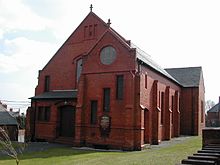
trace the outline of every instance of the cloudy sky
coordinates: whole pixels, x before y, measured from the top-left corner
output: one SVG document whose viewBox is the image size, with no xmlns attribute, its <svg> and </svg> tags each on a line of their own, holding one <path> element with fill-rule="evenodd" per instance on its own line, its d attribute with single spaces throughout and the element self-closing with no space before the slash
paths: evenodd
<svg viewBox="0 0 220 165">
<path fill-rule="evenodd" d="M 23 111 L 26 109 L 28 98 L 34 95 L 34 89 L 37 83 L 38 70 L 42 69 L 43 67 L 86 16 L 89 12 L 89 7 L 91 3 L 94 5 L 93 11 L 106 22 L 110 18 L 112 23 L 111 26 L 124 37 L 130 40 L 150 55 L 158 63 L 164 68 L 181 67 L 202 66 L 205 83 L 206 93 L 206 100 L 212 100 L 217 104 L 220 91 L 219 61 L 220 49 L 220 0 L 138 0 L 134 1 L 116 0 L 84 0 L 80 1 L 66 0 L 0 0 L 0 100 L 10 105 L 8 107 L 19 108 Z"/>
</svg>

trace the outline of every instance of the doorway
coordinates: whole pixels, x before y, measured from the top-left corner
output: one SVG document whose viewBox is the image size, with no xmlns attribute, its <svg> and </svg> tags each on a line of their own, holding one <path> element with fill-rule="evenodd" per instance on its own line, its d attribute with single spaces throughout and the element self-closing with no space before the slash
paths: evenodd
<svg viewBox="0 0 220 165">
<path fill-rule="evenodd" d="M 60 136 L 63 137 L 74 137 L 75 133 L 75 107 L 73 106 L 64 106 L 60 108 Z"/>
</svg>

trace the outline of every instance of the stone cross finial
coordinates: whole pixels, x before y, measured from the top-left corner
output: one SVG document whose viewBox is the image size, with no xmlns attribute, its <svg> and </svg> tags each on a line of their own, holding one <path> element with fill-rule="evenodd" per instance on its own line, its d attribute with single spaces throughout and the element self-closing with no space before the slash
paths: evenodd
<svg viewBox="0 0 220 165">
<path fill-rule="evenodd" d="M 92 12 L 93 6 L 91 3 L 90 8 L 90 12 Z"/>
<path fill-rule="evenodd" d="M 111 22 L 109 18 L 108 21 L 107 25 L 110 26 L 111 24 Z"/>
</svg>

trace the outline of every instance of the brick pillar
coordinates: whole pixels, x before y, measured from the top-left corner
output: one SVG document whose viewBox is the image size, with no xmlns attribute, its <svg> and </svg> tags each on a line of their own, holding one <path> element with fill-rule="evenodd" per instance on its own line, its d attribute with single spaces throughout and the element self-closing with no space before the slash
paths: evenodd
<svg viewBox="0 0 220 165">
<path fill-rule="evenodd" d="M 135 101 L 134 103 L 135 89 L 134 80 L 135 76 L 131 71 L 125 78 L 125 93 L 126 91 L 125 98 L 125 109 L 122 114 L 123 114 L 123 116 L 122 121 L 123 119 L 124 137 L 123 150 L 133 150 L 134 146 L 134 127 L 133 129 L 134 123 L 134 107 Z"/>
<path fill-rule="evenodd" d="M 142 128 L 141 125 L 141 118 L 142 113 L 141 113 L 142 111 L 140 107 L 140 75 L 138 72 L 135 77 L 135 90 L 134 99 L 135 105 L 133 117 L 134 119 L 134 149 L 137 150 L 141 150 L 141 145 L 144 144 L 144 143 L 143 139 L 142 134 L 143 136 L 142 131 L 144 132 L 145 131 L 140 128 Z"/>
<path fill-rule="evenodd" d="M 159 119 L 160 111 L 157 107 L 158 101 L 158 80 L 155 80 L 153 84 L 153 97 L 152 102 L 153 100 L 152 112 L 153 110 L 152 115 L 152 144 L 159 144 L 159 131 L 160 123 Z"/>
<path fill-rule="evenodd" d="M 76 111 L 75 122 L 75 134 L 74 145 L 77 146 L 81 146 L 83 142 L 83 131 L 84 119 L 83 121 L 84 117 L 84 97 L 86 89 L 85 82 L 85 77 L 86 76 L 82 75 L 81 74 L 80 79 L 78 83 L 78 87 L 77 90 L 78 88 L 77 99 Z"/>
<path fill-rule="evenodd" d="M 165 119 L 165 138 L 163 139 L 168 140 L 172 139 L 171 138 L 171 132 L 172 134 L 171 129 L 172 129 L 171 124 L 171 117 L 170 102 L 170 88 L 171 87 L 167 86 L 165 92 L 165 107 L 164 111 L 165 109 L 165 115 L 164 113 Z"/>
</svg>

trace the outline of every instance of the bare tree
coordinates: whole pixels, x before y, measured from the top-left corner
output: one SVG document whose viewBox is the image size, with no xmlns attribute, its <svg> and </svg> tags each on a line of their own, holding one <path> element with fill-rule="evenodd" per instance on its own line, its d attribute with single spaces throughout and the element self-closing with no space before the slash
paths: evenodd
<svg viewBox="0 0 220 165">
<path fill-rule="evenodd" d="M 211 100 L 207 100 L 205 103 L 205 111 L 207 111 L 213 107 L 214 105 L 215 107 L 215 102 Z"/>
<path fill-rule="evenodd" d="M 0 145 L 2 146 L 4 154 L 5 152 L 6 154 L 14 159 L 15 159 L 17 165 L 19 165 L 19 162 L 18 153 L 15 149 L 6 131 L 6 129 L 3 129 L 1 126 L 0 129 Z"/>
</svg>

